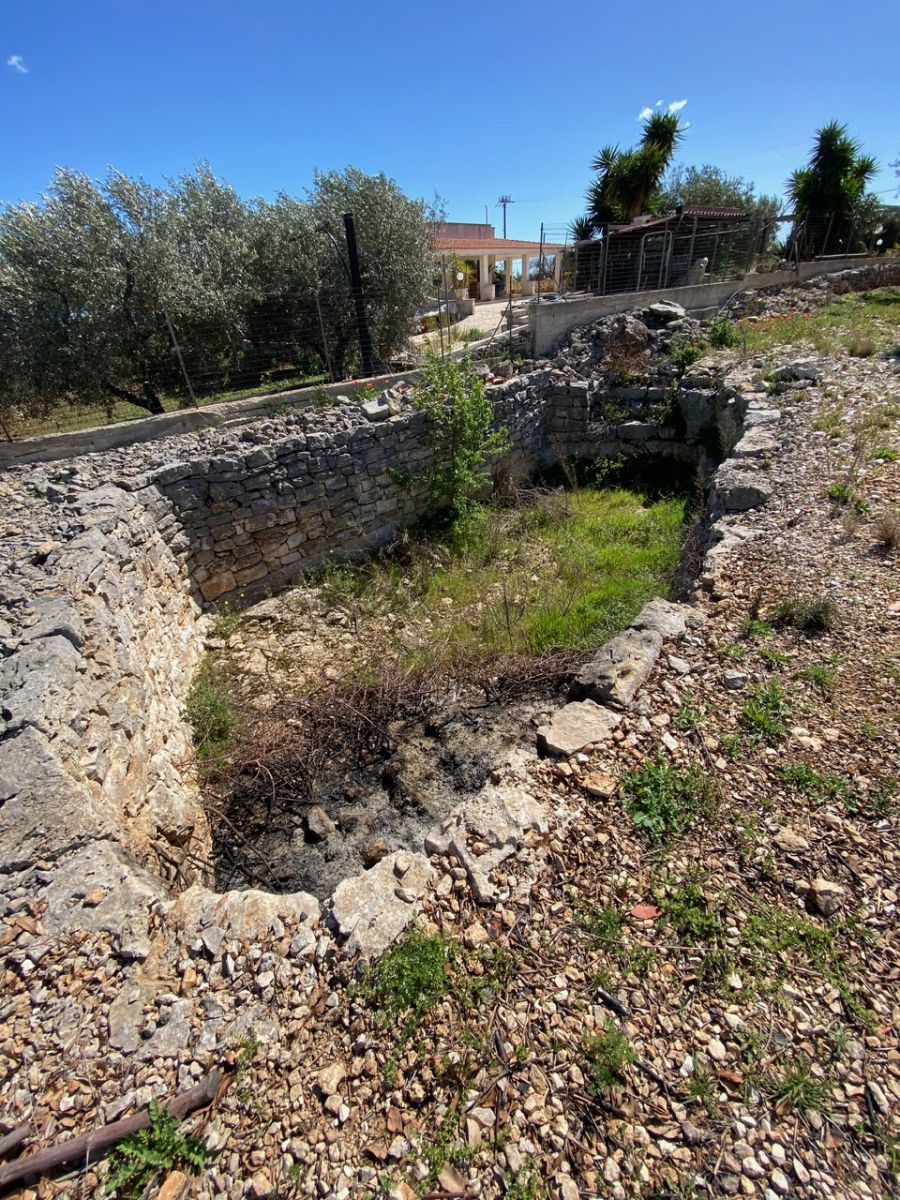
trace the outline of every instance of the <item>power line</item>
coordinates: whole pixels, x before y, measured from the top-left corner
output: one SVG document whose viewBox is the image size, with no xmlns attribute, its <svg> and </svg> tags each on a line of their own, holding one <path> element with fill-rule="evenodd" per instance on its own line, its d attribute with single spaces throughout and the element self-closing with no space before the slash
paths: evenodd
<svg viewBox="0 0 900 1200">
<path fill-rule="evenodd" d="M 507 206 L 514 202 L 510 196 L 504 194 L 499 197 L 497 202 L 497 206 L 502 206 L 503 210 L 503 238 L 506 239 L 507 235 Z"/>
</svg>

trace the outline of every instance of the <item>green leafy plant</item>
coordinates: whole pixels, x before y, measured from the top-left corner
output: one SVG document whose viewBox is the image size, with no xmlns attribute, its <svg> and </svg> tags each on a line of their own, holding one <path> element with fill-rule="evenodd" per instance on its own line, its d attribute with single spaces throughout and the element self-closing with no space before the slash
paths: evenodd
<svg viewBox="0 0 900 1200">
<path fill-rule="evenodd" d="M 753 690 L 744 706 L 742 714 L 743 721 L 749 732 L 754 736 L 769 741 L 775 741 L 783 737 L 788 732 L 784 721 L 790 714 L 791 710 L 785 699 L 783 691 L 777 680 L 771 680 Z"/>
<path fill-rule="evenodd" d="M 202 1140 L 182 1133 L 178 1130 L 179 1120 L 155 1101 L 150 1102 L 150 1125 L 125 1138 L 115 1146 L 109 1157 L 109 1172 L 105 1184 L 105 1191 L 117 1195 L 122 1200 L 138 1200 L 146 1188 L 162 1174 L 176 1168 L 194 1172 L 202 1170 L 210 1160 L 212 1154 Z"/>
<path fill-rule="evenodd" d="M 724 314 L 719 314 L 710 321 L 707 330 L 709 341 L 713 347 L 730 347 L 736 344 L 739 339 L 739 329 L 735 321 Z"/>
<path fill-rule="evenodd" d="M 492 405 L 486 395 L 483 381 L 476 375 L 468 357 L 457 363 L 431 354 L 427 360 L 415 392 L 415 402 L 427 417 L 427 440 L 433 454 L 433 464 L 424 477 L 431 506 L 434 512 L 445 515 L 454 523 L 470 518 L 486 482 L 486 464 L 491 457 L 504 451 L 510 445 L 506 428 L 492 429 L 494 418 Z"/>
<path fill-rule="evenodd" d="M 833 630 L 837 624 L 838 614 L 838 607 L 835 601 L 827 597 L 820 596 L 804 600 L 786 600 L 779 604 L 773 615 L 774 624 L 785 626 L 791 626 L 807 634 L 816 634 Z"/>
<path fill-rule="evenodd" d="M 707 349 L 707 345 L 703 340 L 676 334 L 671 340 L 668 349 L 669 356 L 673 364 L 682 373 L 695 362 L 703 356 Z"/>
<path fill-rule="evenodd" d="M 421 1019 L 449 990 L 448 966 L 451 947 L 449 941 L 440 934 L 427 935 L 417 928 L 413 928 L 372 966 L 367 969 L 357 990 L 358 994 L 372 1001 L 376 1007 L 379 1018 L 384 1025 L 393 1025 L 402 1020 L 407 1025 L 417 1025 Z"/>
<path fill-rule="evenodd" d="M 781 764 L 777 769 L 777 774 L 782 781 L 816 799 L 823 800 L 845 799 L 856 793 L 851 780 L 846 776 L 833 773 L 820 773 L 806 762 Z"/>
<path fill-rule="evenodd" d="M 846 482 L 836 482 L 829 487 L 826 493 L 827 498 L 841 505 L 849 505 L 852 501 L 854 497 L 854 491 L 851 485 Z"/>
<path fill-rule="evenodd" d="M 622 1083 L 626 1067 L 634 1063 L 636 1058 L 633 1048 L 627 1037 L 611 1024 L 598 1033 L 586 1039 L 583 1048 L 585 1060 L 588 1069 L 589 1079 L 588 1087 L 591 1094 L 598 1097 L 604 1089 Z"/>
<path fill-rule="evenodd" d="M 687 828 L 698 813 L 711 810 L 715 797 L 715 788 L 709 777 L 697 766 L 679 770 L 661 757 L 656 757 L 624 777 L 621 790 L 626 810 L 631 817 L 638 832 L 651 843 L 663 843 Z"/>
</svg>

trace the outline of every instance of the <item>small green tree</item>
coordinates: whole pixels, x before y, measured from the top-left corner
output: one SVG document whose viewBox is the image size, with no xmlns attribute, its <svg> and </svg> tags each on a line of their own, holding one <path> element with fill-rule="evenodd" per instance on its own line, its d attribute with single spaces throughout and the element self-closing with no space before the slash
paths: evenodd
<svg viewBox="0 0 900 1200">
<path fill-rule="evenodd" d="M 454 525 L 471 517 L 477 506 L 477 497 L 485 483 L 485 465 L 491 457 L 504 451 L 509 446 L 509 435 L 505 427 L 493 429 L 494 416 L 492 404 L 486 395 L 483 381 L 477 376 L 467 355 L 458 363 L 432 354 L 428 358 L 415 393 L 415 402 L 427 419 L 427 440 L 433 454 L 433 466 L 424 476 L 432 511 L 449 519 Z"/>
</svg>

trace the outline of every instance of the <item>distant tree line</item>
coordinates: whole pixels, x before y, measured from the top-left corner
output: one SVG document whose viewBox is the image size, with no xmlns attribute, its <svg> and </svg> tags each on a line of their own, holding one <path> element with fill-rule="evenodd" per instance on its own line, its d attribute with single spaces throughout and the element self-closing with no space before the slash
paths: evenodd
<svg viewBox="0 0 900 1200">
<path fill-rule="evenodd" d="M 343 212 L 354 213 L 371 338 L 379 358 L 385 362 L 404 347 L 415 315 L 430 290 L 432 225 L 438 214 L 422 201 L 409 199 L 391 179 L 353 169 L 317 174 L 307 197 L 247 202 L 204 165 L 161 188 L 112 170 L 101 183 L 75 171 L 59 170 L 42 202 L 7 206 L 0 214 L 0 407 L 39 416 L 62 404 L 108 406 L 124 399 L 150 412 L 163 411 L 163 397 L 186 397 L 185 373 L 212 389 L 251 383 L 270 370 L 324 371 L 327 359 L 338 378 L 356 366 L 357 337 L 350 287 L 338 250 L 345 251 Z M 183 354 L 183 368 L 175 352 L 173 334 Z"/>
</svg>

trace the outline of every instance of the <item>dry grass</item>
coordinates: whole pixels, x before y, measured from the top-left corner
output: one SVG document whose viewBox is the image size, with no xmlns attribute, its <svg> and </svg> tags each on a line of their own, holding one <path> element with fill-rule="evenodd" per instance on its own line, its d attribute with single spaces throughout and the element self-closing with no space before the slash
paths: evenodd
<svg viewBox="0 0 900 1200">
<path fill-rule="evenodd" d="M 877 516 L 873 524 L 873 530 L 875 537 L 879 544 L 890 550 L 900 549 L 900 510 L 892 509 L 884 511 Z"/>
</svg>

